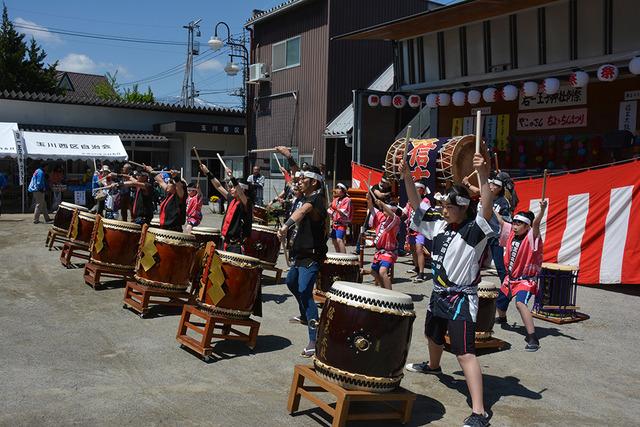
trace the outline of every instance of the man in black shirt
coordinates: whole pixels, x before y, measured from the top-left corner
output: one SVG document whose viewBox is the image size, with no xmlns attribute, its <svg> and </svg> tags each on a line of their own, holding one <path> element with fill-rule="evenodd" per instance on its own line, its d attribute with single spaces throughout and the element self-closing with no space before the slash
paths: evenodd
<svg viewBox="0 0 640 427">
<path fill-rule="evenodd" d="M 302 172 L 299 185 L 304 197 L 301 206 L 295 210 L 278 232 L 279 238 L 284 239 L 291 226 L 297 228 L 290 252 L 292 263 L 286 279 L 287 286 L 298 302 L 300 314 L 290 321 L 308 325 L 309 344 L 302 351 L 302 357 L 310 357 L 315 354 L 316 336 L 316 328 L 318 320 L 318 311 L 313 298 L 313 289 L 321 263 L 325 261 L 327 250 L 327 230 L 326 226 L 327 216 L 325 198 L 321 190 L 323 181 L 319 168 L 311 165 L 307 170 Z"/>
<path fill-rule="evenodd" d="M 148 180 L 148 174 L 145 172 L 134 171 L 130 179 L 119 184 L 125 188 L 134 188 L 135 190 L 131 209 L 133 222 L 140 225 L 145 224 L 150 224 L 153 217 L 154 208 L 153 205 L 153 189 Z"/>
</svg>

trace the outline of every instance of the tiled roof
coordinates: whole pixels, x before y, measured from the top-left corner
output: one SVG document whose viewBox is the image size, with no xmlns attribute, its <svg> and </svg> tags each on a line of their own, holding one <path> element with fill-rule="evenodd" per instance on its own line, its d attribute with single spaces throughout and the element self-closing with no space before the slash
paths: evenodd
<svg viewBox="0 0 640 427">
<path fill-rule="evenodd" d="M 188 113 L 211 114 L 219 114 L 228 116 L 243 117 L 245 115 L 241 110 L 225 108 L 197 107 L 187 107 L 164 103 L 143 103 L 113 100 L 106 100 L 95 97 L 91 98 L 65 95 L 56 95 L 41 93 L 6 91 L 0 91 L 0 99 L 67 104 L 123 108 Z"/>
<path fill-rule="evenodd" d="M 92 98 L 96 96 L 95 87 L 102 83 L 107 84 L 109 83 L 105 76 L 65 71 L 59 71 L 57 76 L 59 80 L 59 86 L 62 82 L 66 75 L 69 80 L 73 89 L 67 89 L 66 95 L 74 95 Z"/>
<path fill-rule="evenodd" d="M 290 0 L 285 2 L 271 8 L 267 10 L 256 13 L 249 19 L 246 22 L 244 26 L 246 27 L 254 24 L 257 22 L 273 16 L 282 12 L 292 7 L 308 1 L 309 0 Z"/>
<path fill-rule="evenodd" d="M 124 130 L 97 128 L 90 128 L 63 126 L 36 125 L 34 124 L 19 124 L 19 129 L 22 131 L 39 132 L 56 133 L 94 135 L 118 135 L 122 141 L 138 141 L 161 142 L 168 142 L 168 139 L 164 136 L 155 134 L 149 131 L 142 131 Z"/>
</svg>

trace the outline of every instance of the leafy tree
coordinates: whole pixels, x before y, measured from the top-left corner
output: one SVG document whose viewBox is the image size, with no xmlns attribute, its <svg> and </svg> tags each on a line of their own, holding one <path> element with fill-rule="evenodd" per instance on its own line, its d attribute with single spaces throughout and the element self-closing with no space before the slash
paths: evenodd
<svg viewBox="0 0 640 427">
<path fill-rule="evenodd" d="M 146 93 L 140 93 L 137 83 L 130 89 L 128 88 L 123 91 L 120 90 L 120 86 L 117 82 L 117 71 L 113 74 L 107 72 L 105 76 L 108 82 L 102 82 L 95 87 L 96 94 L 99 98 L 109 100 L 120 100 L 129 102 L 148 103 L 152 103 L 156 101 L 150 87 L 149 86 Z"/>
<path fill-rule="evenodd" d="M 57 86 L 56 70 L 58 62 L 45 66 L 46 53 L 32 38 L 29 44 L 24 41 L 25 35 L 16 31 L 12 22 L 9 18 L 7 7 L 3 4 L 2 23 L 0 27 L 0 90 L 62 94 L 63 90 Z"/>
</svg>

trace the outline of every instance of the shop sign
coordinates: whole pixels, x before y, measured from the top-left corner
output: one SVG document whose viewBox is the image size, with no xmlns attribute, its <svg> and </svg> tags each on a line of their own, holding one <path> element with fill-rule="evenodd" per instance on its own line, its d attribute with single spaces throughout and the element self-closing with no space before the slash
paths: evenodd
<svg viewBox="0 0 640 427">
<path fill-rule="evenodd" d="M 475 117 L 477 115 L 477 111 L 480 111 L 481 115 L 487 115 L 491 114 L 491 108 L 490 106 L 487 106 L 483 107 L 471 108 L 471 115 Z"/>
<path fill-rule="evenodd" d="M 636 100 L 640 100 L 640 90 L 635 90 L 637 91 L 626 91 L 624 94 L 624 100 L 627 101 Z"/>
<path fill-rule="evenodd" d="M 519 110 L 525 110 L 551 108 L 564 107 L 578 105 L 583 105 L 587 103 L 587 94 L 586 87 L 581 87 L 561 86 L 557 93 L 549 95 L 542 92 L 538 93 L 534 96 L 525 96 L 521 91 L 519 99 Z"/>
<path fill-rule="evenodd" d="M 191 132 L 200 133 L 219 134 L 240 135 L 244 135 L 244 126 L 240 125 L 220 124 L 187 122 L 175 121 L 175 132 Z"/>
<path fill-rule="evenodd" d="M 484 127 L 483 131 L 485 142 L 492 145 L 497 138 L 497 115 L 486 116 L 484 120 Z"/>
<path fill-rule="evenodd" d="M 454 118 L 452 123 L 452 127 L 451 136 L 460 136 L 462 135 L 463 125 L 463 118 Z"/>
<path fill-rule="evenodd" d="M 86 192 L 84 191 L 74 191 L 74 204 L 82 206 L 86 206 Z"/>
<path fill-rule="evenodd" d="M 496 143 L 498 151 L 507 151 L 508 147 L 509 128 L 510 114 L 501 114 L 497 116 L 497 126 Z"/>
<path fill-rule="evenodd" d="M 619 116 L 619 123 L 618 130 L 626 130 L 635 133 L 636 128 L 637 106 L 637 101 L 626 101 L 620 103 Z"/>
<path fill-rule="evenodd" d="M 519 113 L 517 120 L 517 130 L 522 131 L 567 128 L 583 127 L 587 126 L 587 108 L 580 108 L 582 109 L 562 110 L 528 113 Z"/>
</svg>

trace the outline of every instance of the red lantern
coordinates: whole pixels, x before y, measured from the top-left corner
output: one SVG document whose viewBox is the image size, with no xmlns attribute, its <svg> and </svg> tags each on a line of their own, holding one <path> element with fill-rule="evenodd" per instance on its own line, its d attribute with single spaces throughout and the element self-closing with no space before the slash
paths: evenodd
<svg viewBox="0 0 640 427">
<path fill-rule="evenodd" d="M 611 64 L 606 64 L 599 67 L 597 71 L 597 76 L 600 81 L 606 82 L 610 82 L 615 81 L 619 74 L 619 71 L 617 67 Z"/>
<path fill-rule="evenodd" d="M 413 108 L 417 108 L 420 107 L 421 103 L 421 97 L 418 95 L 410 95 L 408 98 L 408 102 L 409 106 Z"/>
<path fill-rule="evenodd" d="M 587 86 L 589 79 L 589 74 L 583 71 L 577 71 L 570 74 L 569 78 L 569 82 L 570 86 L 575 87 L 583 87 Z"/>
<path fill-rule="evenodd" d="M 402 95 L 395 95 L 392 100 L 392 102 L 393 106 L 399 109 L 404 108 L 406 104 L 406 98 Z"/>
<path fill-rule="evenodd" d="M 378 95 L 374 94 L 368 96 L 368 105 L 371 107 L 377 107 L 380 103 L 380 98 Z"/>
</svg>

